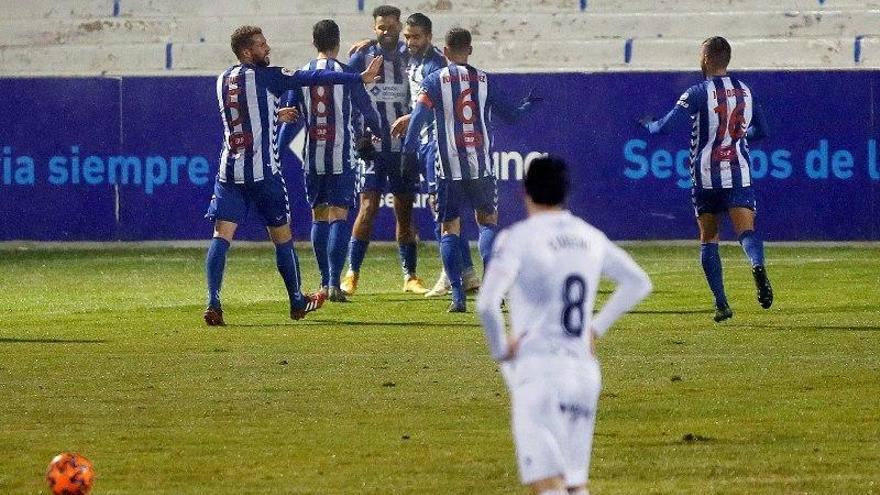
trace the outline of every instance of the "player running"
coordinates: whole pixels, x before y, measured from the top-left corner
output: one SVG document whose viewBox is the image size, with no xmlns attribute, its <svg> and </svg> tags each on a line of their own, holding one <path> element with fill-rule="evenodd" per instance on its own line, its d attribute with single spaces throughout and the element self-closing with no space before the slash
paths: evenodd
<svg viewBox="0 0 880 495">
<path fill-rule="evenodd" d="M 424 77 L 447 66 L 447 61 L 442 52 L 432 44 L 432 21 L 422 13 L 414 13 L 407 18 L 404 27 L 403 34 L 410 56 L 410 61 L 407 69 L 411 98 L 411 106 L 415 107 Z M 433 122 L 422 129 L 420 146 L 418 152 L 419 170 L 425 174 L 431 208 L 435 222 L 435 236 L 439 244 L 442 235 L 441 226 L 435 206 L 437 193 L 435 171 L 436 149 L 434 126 Z M 480 281 L 475 272 L 468 241 L 460 235 L 463 287 L 467 291 L 479 289 Z M 441 269 L 441 273 L 432 289 L 426 293 L 424 297 L 439 297 L 447 295 L 451 286 L 445 271 Z M 396 120 L 392 128 L 392 136 L 404 138 L 410 118 L 410 113 Z"/>
<path fill-rule="evenodd" d="M 288 292 L 291 318 L 296 320 L 321 307 L 325 297 L 321 294 L 303 295 L 300 289 L 299 267 L 291 236 L 288 196 L 280 170 L 276 137 L 279 99 L 286 91 L 309 85 L 361 84 L 375 81 L 382 61 L 380 56 L 360 74 L 321 70 L 315 71 L 294 71 L 269 65 L 270 48 L 260 28 L 253 26 L 241 26 L 231 35 L 231 47 L 240 63 L 227 68 L 217 79 L 216 90 L 224 131 L 224 140 L 214 191 L 206 217 L 214 223 L 214 235 L 205 261 L 208 290 L 208 306 L 203 316 L 208 325 L 224 325 L 220 294 L 227 253 L 238 225 L 246 218 L 249 209 L 254 207 L 265 224 L 275 248 L 277 266 Z"/>
<path fill-rule="evenodd" d="M 702 267 L 715 299 L 715 322 L 721 322 L 734 316 L 725 294 L 719 250 L 719 225 L 724 212 L 728 213 L 739 241 L 752 266 L 752 273 L 756 285 L 758 302 L 765 309 L 772 307 L 773 291 L 766 271 L 763 243 L 754 226 L 756 202 L 750 174 L 749 141 L 756 141 L 766 136 L 766 127 L 760 107 L 755 104 L 752 91 L 746 84 L 727 72 L 732 50 L 729 44 L 723 37 L 713 37 L 704 41 L 701 48 L 701 67 L 705 80 L 687 90 L 668 114 L 658 122 L 646 116 L 638 121 L 653 134 L 662 133 L 676 122 L 689 117 L 692 123 L 690 165 L 693 182 L 692 197 L 700 231 Z"/>
<path fill-rule="evenodd" d="M 533 160 L 524 180 L 528 218 L 515 224 L 500 234 L 478 298 L 477 306 L 492 357 L 500 362 L 511 397 L 513 434 L 521 482 L 529 486 L 535 495 L 586 495 L 591 447 L 600 389 L 600 368 L 594 352 L 594 339 L 603 336 L 613 323 L 651 292 L 651 283 L 645 272 L 621 249 L 615 245 L 600 231 L 563 209 L 568 183 L 565 163 L 558 158 L 546 157 Z M 601 276 L 611 278 L 618 285 L 598 314 L 593 316 Z M 505 296 L 509 302 L 511 335 L 506 335 L 501 303 Z"/>
<path fill-rule="evenodd" d="M 489 151 L 488 114 L 494 112 L 509 122 L 515 122 L 527 113 L 532 103 L 540 99 L 529 97 L 520 105 L 514 105 L 486 73 L 468 64 L 468 59 L 472 51 L 470 31 L 460 28 L 453 28 L 447 33 L 444 53 L 450 64 L 425 78 L 407 130 L 404 148 L 406 162 L 416 162 L 416 156 L 421 144 L 420 132 L 432 119 L 436 122 L 435 141 L 438 155 L 436 208 L 442 231 L 440 247 L 444 269 L 450 281 L 452 296 L 449 312 L 466 312 L 466 301 L 462 278 L 460 209 L 467 203 L 474 208 L 479 230 L 479 248 L 485 267 L 489 259 L 498 221 L 496 183 Z"/>
<path fill-rule="evenodd" d="M 311 240 L 321 276 L 321 290 L 333 302 L 343 302 L 347 299 L 340 287 L 340 280 L 350 236 L 347 220 L 349 208 L 353 205 L 355 185 L 354 155 L 355 149 L 352 116 L 355 104 L 370 130 L 379 130 L 378 117 L 363 86 L 337 86 L 305 86 L 299 95 L 292 91 L 287 94 L 288 100 L 298 102 L 306 130 L 303 149 L 304 175 L 307 199 L 312 209 L 313 222 L 311 232 Z M 319 55 L 303 67 L 303 71 L 324 69 L 339 72 L 353 72 L 350 68 L 336 59 L 339 51 L 340 33 L 338 25 L 333 20 L 321 20 L 313 26 L 313 43 Z M 295 123 L 282 125 L 280 142 L 282 146 L 289 142 L 300 127 Z M 368 141 L 364 144 L 373 151 L 372 144 Z"/>
<path fill-rule="evenodd" d="M 368 248 L 375 217 L 378 213 L 380 204 L 380 195 L 387 187 L 393 195 L 396 224 L 396 236 L 399 246 L 399 254 L 404 275 L 403 291 L 423 294 L 427 291 L 417 273 L 417 245 L 415 228 L 412 217 L 413 204 L 418 187 L 418 170 L 401 166 L 401 140 L 391 136 L 391 127 L 398 118 L 410 112 L 410 97 L 406 71 L 409 56 L 405 44 L 399 39 L 401 30 L 400 9 L 386 4 L 374 9 L 373 14 L 376 43 L 367 45 L 355 53 L 350 60 L 350 66 L 355 70 L 362 70 L 378 57 L 385 58 L 379 81 L 367 88 L 380 120 L 381 149 L 372 160 L 360 160 L 358 191 L 360 199 L 360 208 L 354 224 L 348 254 L 349 268 L 341 284 L 342 290 L 349 295 L 355 293 L 359 282 L 360 270 Z"/>
</svg>

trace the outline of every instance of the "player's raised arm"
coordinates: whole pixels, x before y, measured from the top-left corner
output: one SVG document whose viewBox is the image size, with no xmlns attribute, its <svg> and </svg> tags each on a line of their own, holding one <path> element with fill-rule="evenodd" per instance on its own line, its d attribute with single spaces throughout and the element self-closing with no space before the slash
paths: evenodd
<svg viewBox="0 0 880 495">
<path fill-rule="evenodd" d="M 617 285 L 613 293 L 593 320 L 592 325 L 596 335 L 600 337 L 624 314 L 632 309 L 652 291 L 652 284 L 648 276 L 640 266 L 622 249 L 607 240 L 608 245 L 603 262 L 602 274 L 614 281 Z"/>
<path fill-rule="evenodd" d="M 508 232 L 504 232 L 496 238 L 491 263 L 487 267 L 479 293 L 477 301 L 477 311 L 480 317 L 491 355 L 496 361 L 501 361 L 511 358 L 511 344 L 508 340 L 501 306 L 504 297 L 513 284 L 519 269 L 520 262 L 518 258 L 506 244 Z"/>
</svg>

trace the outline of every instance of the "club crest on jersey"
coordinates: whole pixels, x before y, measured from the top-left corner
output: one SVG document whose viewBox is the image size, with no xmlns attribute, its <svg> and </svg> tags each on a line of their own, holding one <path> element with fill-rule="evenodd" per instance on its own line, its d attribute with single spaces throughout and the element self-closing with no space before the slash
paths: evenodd
<svg viewBox="0 0 880 495">
<path fill-rule="evenodd" d="M 294 69 L 286 68 L 288 67 L 283 67 L 281 70 L 282 74 L 283 74 L 286 76 L 293 76 L 293 75 L 295 71 Z"/>
</svg>

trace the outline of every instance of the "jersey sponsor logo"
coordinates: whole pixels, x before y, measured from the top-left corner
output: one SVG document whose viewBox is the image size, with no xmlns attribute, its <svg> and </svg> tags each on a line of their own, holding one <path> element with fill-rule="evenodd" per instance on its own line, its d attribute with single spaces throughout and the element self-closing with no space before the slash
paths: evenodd
<svg viewBox="0 0 880 495">
<path fill-rule="evenodd" d="M 727 162 L 732 161 L 736 158 L 736 151 L 734 147 L 728 146 L 721 146 L 714 149 L 712 155 L 713 161 Z"/>
<path fill-rule="evenodd" d="M 228 141 L 229 147 L 233 150 L 238 151 L 242 151 L 251 147 L 253 143 L 253 135 L 248 132 L 236 132 L 231 134 L 230 135 Z"/>
<path fill-rule="evenodd" d="M 484 144 L 484 139 L 482 134 L 475 132 L 470 131 L 466 132 L 463 132 L 456 135 L 455 139 L 457 147 L 461 148 L 470 147 L 482 147 Z"/>
<path fill-rule="evenodd" d="M 311 126 L 309 132 L 309 136 L 311 140 L 326 141 L 332 138 L 330 137 L 335 137 L 335 126 L 326 124 L 318 124 Z"/>
<path fill-rule="evenodd" d="M 389 83 L 378 83 L 368 90 L 372 97 L 373 101 L 378 102 L 392 103 L 405 102 L 409 101 L 408 83 L 395 84 Z"/>
</svg>

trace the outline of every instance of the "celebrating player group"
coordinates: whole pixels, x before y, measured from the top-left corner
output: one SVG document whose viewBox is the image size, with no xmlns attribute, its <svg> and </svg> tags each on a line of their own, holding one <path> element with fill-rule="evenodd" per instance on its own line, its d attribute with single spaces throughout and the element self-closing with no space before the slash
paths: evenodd
<svg viewBox="0 0 880 495">
<path fill-rule="evenodd" d="M 339 61 L 340 29 L 332 19 L 313 25 L 314 58 L 295 71 L 269 65 L 270 48 L 259 27 L 243 26 L 233 32 L 230 44 L 239 61 L 217 77 L 216 92 L 225 136 L 214 191 L 206 217 L 215 225 L 205 264 L 209 300 L 203 318 L 211 326 L 225 325 L 220 296 L 227 253 L 237 227 L 253 209 L 264 223 L 275 248 L 277 267 L 289 295 L 290 317 L 297 320 L 331 302 L 348 301 L 357 291 L 382 193 L 392 193 L 404 291 L 430 297 L 450 295 L 449 312 L 466 312 L 466 292 L 480 288 L 477 308 L 493 358 L 500 362 L 511 395 L 513 429 L 521 481 L 539 495 L 586 494 L 589 460 L 601 378 L 592 343 L 650 292 L 652 284 L 643 270 L 601 232 L 564 210 L 570 177 L 568 165 L 556 156 L 538 158 L 527 168 L 524 184 L 527 218 L 498 234 L 498 194 L 490 153 L 492 116 L 512 124 L 527 116 L 541 99 L 532 93 L 518 101 L 507 96 L 494 77 L 468 63 L 473 50 L 471 32 L 455 27 L 446 33 L 442 50 L 432 44 L 432 20 L 418 12 L 402 21 L 400 9 L 384 4 L 373 11 L 374 37 L 354 45 L 348 64 Z M 703 42 L 700 61 L 705 80 L 689 89 L 664 119 L 643 118 L 638 121 L 652 133 L 663 132 L 675 120 L 689 117 L 693 125 L 691 157 L 694 207 L 700 231 L 703 270 L 715 299 L 716 322 L 734 316 L 724 291 L 718 246 L 720 213 L 728 213 L 751 264 L 761 306 L 768 308 L 774 299 L 764 262 L 763 244 L 754 227 L 755 199 L 749 178 L 748 140 L 766 136 L 766 124 L 747 84 L 726 73 L 731 54 L 727 40 L 716 37 Z M 312 210 L 312 245 L 320 273 L 321 289 L 304 295 L 298 260 L 292 242 L 288 193 L 281 172 L 279 152 L 301 128 L 304 132 L 303 161 L 305 193 Z M 417 238 L 413 218 L 414 196 L 421 191 L 429 193 L 443 270 L 432 290 L 425 287 L 417 272 Z M 472 209 L 479 228 L 478 246 L 485 276 L 476 276 L 469 246 L 461 231 L 461 215 Z M 617 283 L 617 288 L 594 317 L 600 280 L 604 275 Z M 502 305 L 509 306 L 510 333 L 506 331 Z M 350 208 L 358 206 L 352 228 L 348 222 Z"/>
</svg>

